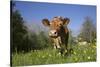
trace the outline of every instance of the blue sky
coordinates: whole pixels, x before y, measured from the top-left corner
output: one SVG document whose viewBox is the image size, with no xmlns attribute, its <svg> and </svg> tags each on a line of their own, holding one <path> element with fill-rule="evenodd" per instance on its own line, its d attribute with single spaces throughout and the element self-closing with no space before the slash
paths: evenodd
<svg viewBox="0 0 100 67">
<path fill-rule="evenodd" d="M 68 26 L 75 34 L 78 32 L 79 32 L 81 26 L 84 21 L 84 19 L 87 15 L 88 16 L 92 19 L 94 24 L 96 24 L 96 6 L 90 5 L 79 5 L 65 4 L 59 4 L 55 3 L 57 4 L 51 3 L 47 3 L 33 2 L 18 1 L 16 1 L 16 10 L 17 8 L 20 12 L 22 16 L 27 23 L 34 23 L 41 24 L 41 20 L 44 18 L 48 18 L 50 21 L 53 17 L 58 16 L 66 17 L 70 18 L 70 22 Z"/>
</svg>

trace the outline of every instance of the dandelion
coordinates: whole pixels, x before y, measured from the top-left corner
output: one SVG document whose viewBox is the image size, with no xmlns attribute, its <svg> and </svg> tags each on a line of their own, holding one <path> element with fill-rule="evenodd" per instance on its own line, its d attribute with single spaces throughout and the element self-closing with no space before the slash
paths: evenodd
<svg viewBox="0 0 100 67">
<path fill-rule="evenodd" d="M 57 55 L 58 56 L 62 55 L 61 54 L 60 51 Z"/>
<path fill-rule="evenodd" d="M 75 58 L 75 61 L 78 61 L 78 58 Z"/>
<path fill-rule="evenodd" d="M 93 47 L 94 48 L 96 48 L 95 44 Z"/>
<path fill-rule="evenodd" d="M 53 55 L 49 54 L 49 58 L 50 57 Z"/>
<path fill-rule="evenodd" d="M 82 51 L 86 54 L 86 50 Z"/>
<path fill-rule="evenodd" d="M 67 53 L 67 50 L 65 50 L 65 53 Z"/>
<path fill-rule="evenodd" d="M 42 58 L 45 58 L 45 56 L 42 56 Z"/>
<path fill-rule="evenodd" d="M 76 55 L 76 52 L 73 53 Z"/>
<path fill-rule="evenodd" d="M 58 54 L 61 55 L 60 51 Z"/>
<path fill-rule="evenodd" d="M 88 55 L 88 59 L 91 59 L 90 55 L 89 57 Z"/>
</svg>

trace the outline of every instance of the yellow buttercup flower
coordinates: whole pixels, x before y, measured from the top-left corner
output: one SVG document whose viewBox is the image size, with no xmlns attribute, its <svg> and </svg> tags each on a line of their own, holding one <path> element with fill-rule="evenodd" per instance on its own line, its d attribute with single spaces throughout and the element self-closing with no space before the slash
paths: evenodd
<svg viewBox="0 0 100 67">
<path fill-rule="evenodd" d="M 75 56 L 76 54 L 76 52 L 74 51 Z"/>
<path fill-rule="evenodd" d="M 86 54 L 86 50 L 82 51 Z"/>
<path fill-rule="evenodd" d="M 96 48 L 95 44 L 93 47 L 94 48 Z"/>
<path fill-rule="evenodd" d="M 89 57 L 88 55 L 88 59 L 91 59 L 90 55 Z"/>
<path fill-rule="evenodd" d="M 67 50 L 65 50 L 65 53 L 67 53 Z"/>
<path fill-rule="evenodd" d="M 45 58 L 45 56 L 42 56 L 42 58 Z"/>
<path fill-rule="evenodd" d="M 49 58 L 50 57 L 53 55 L 49 54 Z"/>
<path fill-rule="evenodd" d="M 78 61 L 78 58 L 75 58 L 75 61 Z"/>
</svg>

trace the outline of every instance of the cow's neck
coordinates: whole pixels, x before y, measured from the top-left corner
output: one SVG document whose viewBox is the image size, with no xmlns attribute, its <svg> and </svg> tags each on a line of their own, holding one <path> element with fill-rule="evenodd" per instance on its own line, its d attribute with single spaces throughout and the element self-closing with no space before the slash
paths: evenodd
<svg viewBox="0 0 100 67">
<path fill-rule="evenodd" d="M 64 36 L 68 33 L 68 29 L 63 26 L 61 29 L 60 34 L 60 36 Z"/>
<path fill-rule="evenodd" d="M 64 27 L 62 27 L 60 33 L 60 35 L 59 35 L 61 38 L 62 43 L 65 43 L 68 38 L 69 32 L 68 34 L 68 29 Z"/>
</svg>

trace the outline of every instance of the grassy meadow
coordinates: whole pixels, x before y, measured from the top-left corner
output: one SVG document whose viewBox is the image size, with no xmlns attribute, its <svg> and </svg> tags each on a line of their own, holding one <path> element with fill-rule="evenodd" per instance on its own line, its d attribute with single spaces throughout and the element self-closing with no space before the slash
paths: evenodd
<svg viewBox="0 0 100 67">
<path fill-rule="evenodd" d="M 72 52 L 71 50 L 70 54 L 69 52 L 67 56 L 61 56 L 60 53 L 59 55 L 57 51 L 52 48 L 49 48 L 41 50 L 36 50 L 25 53 L 21 52 L 22 53 L 18 53 L 16 52 L 12 54 L 12 66 L 21 66 L 25 65 L 23 66 L 32 65 L 36 65 L 51 64 L 57 64 L 70 63 L 85 62 L 95 62 L 96 60 L 96 54 L 97 56 L 96 51 L 96 44 L 91 44 L 89 45 L 73 45 L 71 46 L 73 50 Z"/>
</svg>

